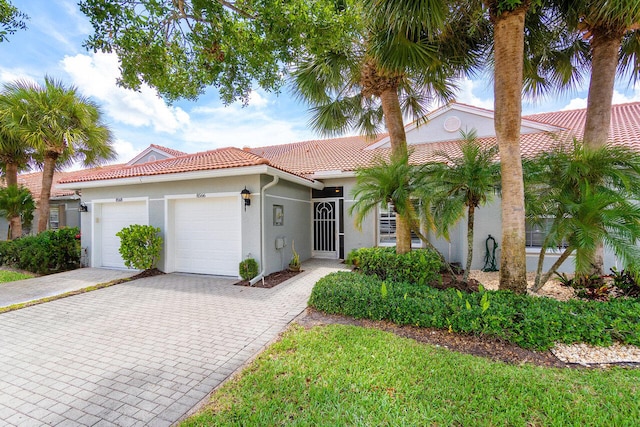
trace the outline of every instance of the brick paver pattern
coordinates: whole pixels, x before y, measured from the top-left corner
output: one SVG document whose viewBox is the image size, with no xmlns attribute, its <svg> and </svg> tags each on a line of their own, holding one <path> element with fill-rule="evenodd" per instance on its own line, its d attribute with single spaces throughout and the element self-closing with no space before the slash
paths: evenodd
<svg viewBox="0 0 640 427">
<path fill-rule="evenodd" d="M 284 284 L 268 289 L 233 286 L 233 280 L 202 276 L 171 274 L 148 278 L 0 315 L 0 425 L 28 426 L 33 425 L 95 426 L 106 425 L 131 426 L 169 426 L 182 418 L 205 399 L 212 390 L 272 341 L 305 307 L 313 285 L 320 277 L 341 268 L 336 262 L 328 263 L 313 261 L 304 266 L 308 271 Z"/>
</svg>

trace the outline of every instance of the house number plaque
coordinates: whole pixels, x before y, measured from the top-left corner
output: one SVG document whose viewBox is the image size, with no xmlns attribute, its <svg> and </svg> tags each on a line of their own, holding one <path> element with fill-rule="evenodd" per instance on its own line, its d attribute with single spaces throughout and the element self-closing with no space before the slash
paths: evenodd
<svg viewBox="0 0 640 427">
<path fill-rule="evenodd" d="M 205 198 L 206 196 L 206 194 L 204 193 L 197 193 L 196 196 L 198 198 Z"/>
<path fill-rule="evenodd" d="M 118 197 L 114 200 L 117 202 L 122 202 L 123 200 L 123 198 L 122 197 Z"/>
</svg>

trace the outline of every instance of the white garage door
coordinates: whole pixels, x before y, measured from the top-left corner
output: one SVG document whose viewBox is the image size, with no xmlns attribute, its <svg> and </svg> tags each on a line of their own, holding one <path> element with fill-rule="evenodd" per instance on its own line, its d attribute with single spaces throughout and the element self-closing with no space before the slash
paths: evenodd
<svg viewBox="0 0 640 427">
<path fill-rule="evenodd" d="M 116 234 L 120 230 L 133 224 L 147 225 L 148 218 L 146 204 L 144 201 L 130 202 L 106 203 L 101 205 L 101 214 L 100 218 L 101 228 L 101 266 L 115 268 L 126 268 L 119 252 L 120 239 Z"/>
<path fill-rule="evenodd" d="M 174 253 L 175 271 L 182 272 L 234 276 L 238 276 L 238 265 L 241 260 L 241 211 L 237 196 L 217 197 L 194 199 L 179 199 L 174 202 Z"/>
</svg>

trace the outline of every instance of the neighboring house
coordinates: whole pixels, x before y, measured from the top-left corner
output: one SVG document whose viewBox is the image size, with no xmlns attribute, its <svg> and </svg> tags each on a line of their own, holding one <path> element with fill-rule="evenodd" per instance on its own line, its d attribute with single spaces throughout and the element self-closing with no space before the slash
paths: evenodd
<svg viewBox="0 0 640 427">
<path fill-rule="evenodd" d="M 76 180 L 86 174 L 120 168 L 126 165 L 117 164 L 98 167 L 90 169 L 62 172 L 55 172 L 51 191 L 49 220 L 48 228 L 53 230 L 64 227 L 80 227 L 80 197 L 78 191 L 58 188 L 58 183 L 63 180 L 70 179 Z M 185 155 L 187 153 L 152 144 L 133 159 L 126 164 L 130 165 Z M 42 171 L 18 175 L 18 184 L 27 187 L 31 192 L 33 199 L 38 203 L 42 187 Z M 6 218 L 0 216 L 0 240 L 6 240 L 8 225 Z M 35 210 L 31 229 L 25 229 L 23 234 L 32 234 L 36 232 L 39 214 L 38 209 Z"/>
<path fill-rule="evenodd" d="M 302 260 L 314 257 L 341 259 L 352 249 L 366 246 L 393 245 L 395 241 L 395 219 L 393 214 L 382 209 L 365 220 L 361 230 L 356 229 L 348 212 L 354 201 L 352 197 L 357 168 L 366 166 L 378 156 L 389 156 L 389 137 L 382 136 L 374 140 L 358 137 L 335 138 L 256 148 L 225 148 L 194 154 L 175 152 L 168 157 L 152 159 L 156 152 L 143 153 L 127 165 L 85 171 L 79 175 L 65 177 L 58 182 L 58 189 L 80 193 L 89 211 L 81 214 L 82 244 L 88 250 L 89 264 L 95 267 L 124 267 L 118 251 L 119 241 L 114 233 L 131 224 L 149 224 L 160 228 L 165 242 L 159 267 L 163 271 L 238 276 L 238 262 L 246 258 L 256 258 L 266 274 L 285 268 L 291 257 L 292 241 Z M 407 125 L 407 140 L 413 151 L 411 161 L 419 164 L 432 159 L 435 151 L 443 150 L 455 153 L 461 130 L 476 129 L 480 142 L 487 144 L 496 143 L 492 111 L 461 104 L 453 103 L 431 113 L 423 126 Z M 535 155 L 574 135 L 580 138 L 585 118 L 585 109 L 533 115 L 523 118 L 521 144 L 523 156 Z M 611 140 L 640 150 L 640 103 L 613 106 Z M 481 208 L 477 211 L 473 268 L 482 268 L 486 239 L 490 233 L 501 243 L 500 201 L 497 197 L 493 204 Z M 432 237 L 434 243 L 449 261 L 464 263 L 466 254 L 465 225 L 463 220 L 451 233 L 450 242 Z M 535 269 L 543 230 L 527 226 L 527 261 L 529 270 Z M 250 205 L 245 205 L 241 193 L 246 188 L 250 193 Z M 606 266 L 615 265 L 615 259 L 607 253 Z M 563 270 L 573 270 L 570 259 L 563 266 Z M 546 256 L 548 265 L 555 260 L 552 252 Z"/>
</svg>

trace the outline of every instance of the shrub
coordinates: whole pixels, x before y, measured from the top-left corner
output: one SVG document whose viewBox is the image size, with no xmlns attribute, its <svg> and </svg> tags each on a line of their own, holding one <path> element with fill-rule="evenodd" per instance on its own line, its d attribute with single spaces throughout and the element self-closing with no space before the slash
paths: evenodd
<svg viewBox="0 0 640 427">
<path fill-rule="evenodd" d="M 134 224 L 121 230 L 116 234 L 121 240 L 119 251 L 124 261 L 125 265 L 129 268 L 134 268 L 140 270 L 148 270 L 154 268 L 158 260 L 162 246 L 162 238 L 157 234 L 161 232 L 159 228 L 147 225 L 142 225 Z"/>
<path fill-rule="evenodd" d="M 629 299 L 606 302 L 575 300 L 563 302 L 548 298 L 520 295 L 505 291 L 481 291 L 476 293 L 464 294 L 454 289 L 441 290 L 426 286 L 420 287 L 408 283 L 387 281 L 357 273 L 340 272 L 331 274 L 316 282 L 308 304 L 326 313 L 378 320 L 388 320 L 398 324 L 449 329 L 455 332 L 489 336 L 509 341 L 522 347 L 543 350 L 549 349 L 557 342 L 570 344 L 580 342 L 598 345 L 608 345 L 615 341 L 640 346 L 640 301 Z"/>
<path fill-rule="evenodd" d="M 76 237 L 79 233 L 78 228 L 64 228 L 57 230 L 47 230 L 35 236 L 27 236 L 11 241 L 1 242 L 0 247 L 0 260 L 2 264 L 40 274 L 46 274 L 74 269 L 80 267 L 80 242 Z"/>
<path fill-rule="evenodd" d="M 239 267 L 239 273 L 242 279 L 246 281 L 252 279 L 258 275 L 258 264 L 256 260 L 252 258 L 248 258 L 240 262 Z"/>
<path fill-rule="evenodd" d="M 420 285 L 427 285 L 435 281 L 441 279 L 439 273 L 443 266 L 438 254 L 434 251 L 427 249 L 414 250 L 404 254 L 396 254 L 393 247 L 386 248 L 382 247 L 364 248 L 359 249 L 351 258 L 359 260 L 359 267 L 363 274 L 373 275 L 383 280 L 389 280 L 397 282 L 405 282 Z"/>
</svg>

